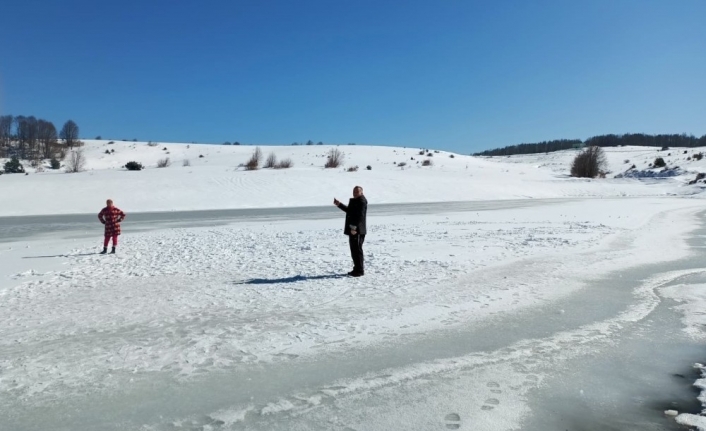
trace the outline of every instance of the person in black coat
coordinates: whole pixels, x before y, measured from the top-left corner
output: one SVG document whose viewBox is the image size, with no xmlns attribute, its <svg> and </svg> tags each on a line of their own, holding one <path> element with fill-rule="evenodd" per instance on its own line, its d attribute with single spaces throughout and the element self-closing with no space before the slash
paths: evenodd
<svg viewBox="0 0 706 431">
<path fill-rule="evenodd" d="M 367 205 L 367 200 L 364 195 L 362 187 L 356 186 L 353 190 L 353 198 L 349 199 L 349 204 L 345 205 L 334 198 L 334 205 L 346 213 L 345 222 L 344 234 L 349 236 L 349 242 L 351 255 L 354 265 L 353 271 L 347 274 L 354 277 L 359 277 L 364 275 L 364 264 L 363 245 L 367 231 L 366 227 Z"/>
</svg>

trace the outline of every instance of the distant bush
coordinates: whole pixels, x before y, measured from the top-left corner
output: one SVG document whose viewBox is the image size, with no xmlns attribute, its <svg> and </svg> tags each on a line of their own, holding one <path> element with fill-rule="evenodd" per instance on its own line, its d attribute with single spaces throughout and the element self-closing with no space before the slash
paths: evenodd
<svg viewBox="0 0 706 431">
<path fill-rule="evenodd" d="M 157 163 L 157 167 L 160 168 L 164 168 L 170 166 L 171 162 L 169 157 L 166 158 L 162 159 L 160 159 Z"/>
<path fill-rule="evenodd" d="M 324 168 L 338 168 L 343 162 L 344 158 L 344 154 L 337 148 L 332 148 L 329 152 L 327 156 L 327 160 Z"/>
<path fill-rule="evenodd" d="M 354 172 L 358 171 L 359 167 L 356 165 L 357 166 L 352 166 L 347 169 L 347 172 Z"/>
<path fill-rule="evenodd" d="M 659 157 L 658 158 L 657 157 L 653 163 L 653 166 L 656 168 L 665 167 L 666 165 L 666 164 L 663 158 Z"/>
<path fill-rule="evenodd" d="M 291 159 L 287 158 L 280 161 L 280 162 L 276 164 L 275 169 L 284 169 L 291 168 L 293 165 L 293 163 Z"/>
<path fill-rule="evenodd" d="M 25 173 L 25 171 L 23 165 L 22 165 L 17 157 L 12 157 L 10 161 L 6 162 L 4 166 L 4 172 L 9 174 L 12 173 Z"/>
<path fill-rule="evenodd" d="M 703 154 L 700 152 L 698 153 L 696 153 L 691 157 L 695 160 L 701 160 L 703 158 Z"/>
<path fill-rule="evenodd" d="M 429 152 L 428 154 L 427 152 L 427 157 L 433 157 L 433 153 Z"/>
<path fill-rule="evenodd" d="M 403 167 L 407 165 L 407 163 L 405 162 L 401 162 L 396 165 L 399 167 Z"/>
<path fill-rule="evenodd" d="M 199 158 L 204 158 L 204 156 L 203 155 L 199 155 Z"/>
<path fill-rule="evenodd" d="M 265 168 L 274 168 L 277 164 L 277 160 L 276 156 L 274 152 L 270 153 L 265 162 L 264 167 Z"/>
<path fill-rule="evenodd" d="M 451 158 L 455 158 L 455 155 L 454 154 L 450 154 L 449 157 Z"/>
<path fill-rule="evenodd" d="M 190 161 L 188 159 L 184 159 L 182 163 L 182 166 L 186 167 L 191 166 Z"/>
<path fill-rule="evenodd" d="M 114 144 L 114 141 L 110 141 L 106 144 L 110 145 Z"/>
<path fill-rule="evenodd" d="M 105 152 L 105 154 L 111 154 L 110 150 L 106 149 Z"/>
<path fill-rule="evenodd" d="M 625 159 L 624 162 L 624 164 L 626 164 L 630 163 L 630 160 L 629 159 Z"/>
<path fill-rule="evenodd" d="M 669 147 L 667 146 L 663 146 L 661 149 L 661 151 L 664 151 L 669 150 Z"/>
<path fill-rule="evenodd" d="M 151 147 L 154 147 L 158 145 L 158 143 L 149 141 L 147 145 Z M 133 139 L 133 142 L 137 141 L 135 140 L 137 139 Z"/>
<path fill-rule="evenodd" d="M 50 161 L 50 167 L 55 170 L 60 169 L 61 166 L 60 161 L 54 158 L 53 157 Z"/>
<path fill-rule="evenodd" d="M 372 170 L 372 168 L 369 164 L 368 166 L 366 166 L 367 171 L 368 170 Z"/>
<path fill-rule="evenodd" d="M 81 148 L 79 148 L 70 152 L 68 160 L 66 164 L 66 173 L 77 173 L 83 171 L 86 161 L 85 157 Z"/>
<path fill-rule="evenodd" d="M 166 151 L 168 150 L 167 147 L 165 147 L 161 150 Z"/>
<path fill-rule="evenodd" d="M 595 146 L 591 146 L 579 153 L 573 160 L 570 172 L 572 177 L 587 178 L 596 178 L 604 170 L 607 163 L 604 151 L 599 147 Z"/>
<path fill-rule="evenodd" d="M 427 159 L 422 162 L 422 166 L 433 166 L 433 164 L 432 160 Z"/>
<path fill-rule="evenodd" d="M 424 150 L 420 150 L 418 154 L 420 155 L 424 155 L 425 154 Z"/>
<path fill-rule="evenodd" d="M 246 163 L 245 166 L 246 170 L 257 170 L 262 160 L 262 152 L 260 148 L 261 147 L 256 147 L 252 154 L 250 158 Z"/>
<path fill-rule="evenodd" d="M 143 165 L 139 163 L 134 161 L 130 161 L 124 166 L 127 170 L 132 171 L 139 171 L 145 168 L 144 167 Z"/>
<path fill-rule="evenodd" d="M 102 138 L 99 134 L 99 136 L 96 136 L 95 140 L 102 140 Z"/>
</svg>

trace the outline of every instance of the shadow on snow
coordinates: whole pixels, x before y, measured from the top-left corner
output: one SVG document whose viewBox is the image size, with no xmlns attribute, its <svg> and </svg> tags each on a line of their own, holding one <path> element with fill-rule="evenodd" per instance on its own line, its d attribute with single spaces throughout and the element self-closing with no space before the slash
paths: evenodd
<svg viewBox="0 0 706 431">
<path fill-rule="evenodd" d="M 244 284 L 249 285 L 272 284 L 283 284 L 301 282 L 305 281 L 320 280 L 334 279 L 343 278 L 347 276 L 343 274 L 330 274 L 328 275 L 305 276 L 299 275 L 290 277 L 280 278 L 267 279 L 261 278 L 257 278 L 241 281 L 233 283 L 237 285 L 242 285 Z"/>
</svg>

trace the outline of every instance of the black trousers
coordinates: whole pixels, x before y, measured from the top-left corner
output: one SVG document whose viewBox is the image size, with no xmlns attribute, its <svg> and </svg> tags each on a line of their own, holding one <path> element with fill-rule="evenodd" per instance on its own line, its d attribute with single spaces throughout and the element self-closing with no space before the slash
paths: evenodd
<svg viewBox="0 0 706 431">
<path fill-rule="evenodd" d="M 365 239 L 365 235 L 358 234 L 356 235 L 349 235 L 349 243 L 350 247 L 351 255 L 354 265 L 354 271 L 364 273 L 364 265 L 363 244 Z"/>
</svg>

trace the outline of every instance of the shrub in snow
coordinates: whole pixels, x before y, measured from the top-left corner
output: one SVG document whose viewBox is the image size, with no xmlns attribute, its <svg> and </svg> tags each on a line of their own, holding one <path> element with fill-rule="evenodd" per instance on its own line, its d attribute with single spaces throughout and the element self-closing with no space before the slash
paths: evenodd
<svg viewBox="0 0 706 431">
<path fill-rule="evenodd" d="M 358 171 L 359 167 L 356 165 L 357 166 L 352 166 L 347 169 L 347 172 L 354 172 Z"/>
<path fill-rule="evenodd" d="M 577 154 L 573 161 L 570 172 L 571 176 L 582 178 L 595 178 L 604 170 L 607 163 L 604 151 L 600 147 L 592 146 Z"/>
<path fill-rule="evenodd" d="M 428 159 L 423 161 L 422 166 L 432 166 L 433 164 L 432 160 L 431 160 Z"/>
<path fill-rule="evenodd" d="M 427 157 L 433 157 L 433 155 L 430 151 L 430 153 L 427 153 Z"/>
<path fill-rule="evenodd" d="M 168 157 L 164 159 L 160 159 L 157 163 L 157 167 L 160 168 L 164 168 L 170 166 L 171 163 L 169 158 Z"/>
<path fill-rule="evenodd" d="M 422 150 L 417 154 L 422 155 L 424 155 L 426 153 Z"/>
<path fill-rule="evenodd" d="M 451 158 L 455 158 L 454 154 L 450 154 L 449 157 Z"/>
<path fill-rule="evenodd" d="M 85 164 L 86 160 L 82 149 L 78 148 L 80 149 L 73 150 L 69 155 L 68 159 L 66 163 L 66 167 L 65 171 L 68 173 L 77 173 L 83 171 Z"/>
<path fill-rule="evenodd" d="M 114 144 L 114 141 L 110 141 L 106 144 L 110 145 Z"/>
<path fill-rule="evenodd" d="M 338 168 L 343 162 L 344 158 L 344 154 L 337 148 L 332 148 L 329 152 L 327 156 L 327 160 L 324 167 L 327 168 Z"/>
<path fill-rule="evenodd" d="M 130 171 L 139 171 L 145 168 L 144 167 L 143 165 L 139 163 L 134 161 L 129 161 L 125 166 L 126 169 Z"/>
<path fill-rule="evenodd" d="M 368 170 L 372 170 L 372 168 L 369 164 L 368 166 L 366 166 L 367 171 Z"/>
<path fill-rule="evenodd" d="M 695 179 L 689 182 L 688 184 L 691 185 L 695 184 L 700 180 L 704 180 L 702 179 L 706 178 L 706 173 L 698 173 Z"/>
<path fill-rule="evenodd" d="M 666 164 L 663 158 L 659 157 L 654 160 L 653 165 L 655 168 L 664 167 L 666 166 Z"/>
<path fill-rule="evenodd" d="M 287 158 L 280 161 L 280 162 L 276 164 L 275 169 L 284 169 L 291 168 L 293 165 L 293 163 L 291 159 Z"/>
<path fill-rule="evenodd" d="M 106 149 L 105 152 L 105 154 L 111 154 L 110 151 L 111 150 Z"/>
<path fill-rule="evenodd" d="M 147 145 L 151 147 L 154 147 L 158 145 L 156 142 L 151 142 L 150 140 Z M 133 138 L 133 142 L 135 142 L 138 140 L 134 139 Z"/>
<path fill-rule="evenodd" d="M 691 157 L 695 160 L 701 160 L 703 158 L 703 154 L 700 152 L 695 154 Z"/>
<path fill-rule="evenodd" d="M 50 167 L 55 170 L 60 169 L 61 165 L 58 159 L 52 158 L 50 161 Z"/>
<path fill-rule="evenodd" d="M 204 156 L 203 155 L 199 155 L 199 158 L 204 158 Z"/>
<path fill-rule="evenodd" d="M 401 162 L 396 166 L 401 167 L 403 167 L 407 165 L 406 162 Z"/>
<path fill-rule="evenodd" d="M 182 166 L 186 167 L 191 166 L 190 161 L 188 159 L 184 159 L 182 165 Z"/>
<path fill-rule="evenodd" d="M 262 159 L 262 152 L 260 148 L 261 147 L 256 147 L 256 148 L 253 152 L 250 159 L 246 162 L 245 166 L 246 170 L 257 170 L 259 167 L 260 163 Z"/>
<path fill-rule="evenodd" d="M 625 159 L 624 162 L 626 164 L 630 163 L 630 160 L 629 159 Z"/>
<path fill-rule="evenodd" d="M 163 151 L 167 151 L 167 147 L 165 147 L 164 146 Z"/>
<path fill-rule="evenodd" d="M 270 153 L 265 162 L 264 167 L 265 168 L 274 168 L 277 164 L 276 154 L 273 152 L 271 153 Z"/>
<path fill-rule="evenodd" d="M 23 165 L 22 165 L 17 157 L 12 157 L 10 161 L 6 162 L 4 166 L 4 172 L 7 173 L 25 173 L 25 171 Z"/>
<path fill-rule="evenodd" d="M 661 149 L 661 151 L 664 151 L 669 150 L 669 147 L 667 146 L 663 146 Z"/>
<path fill-rule="evenodd" d="M 688 152 L 686 149 L 683 153 L 683 154 L 687 154 Z"/>
</svg>

